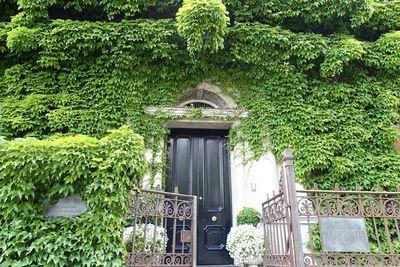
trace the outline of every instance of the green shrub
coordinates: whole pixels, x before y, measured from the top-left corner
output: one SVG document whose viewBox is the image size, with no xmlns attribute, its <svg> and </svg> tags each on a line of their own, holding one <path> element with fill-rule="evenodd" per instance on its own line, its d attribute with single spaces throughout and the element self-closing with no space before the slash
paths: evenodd
<svg viewBox="0 0 400 267">
<path fill-rule="evenodd" d="M 261 219 L 261 214 L 256 209 L 248 207 L 244 207 L 239 213 L 237 216 L 237 224 L 240 225 L 249 224 L 251 225 L 256 226 L 260 223 Z"/>
<path fill-rule="evenodd" d="M 0 266 L 124 266 L 125 249 L 121 236 L 127 205 L 132 197 L 132 190 L 136 190 L 145 167 L 143 139 L 125 126 L 112 132 L 100 140 L 82 135 L 41 140 L 29 138 L 0 143 Z M 88 211 L 74 218 L 55 217 L 45 219 L 43 214 L 48 204 L 52 203 L 73 193 L 79 193 L 87 203 Z"/>
</svg>

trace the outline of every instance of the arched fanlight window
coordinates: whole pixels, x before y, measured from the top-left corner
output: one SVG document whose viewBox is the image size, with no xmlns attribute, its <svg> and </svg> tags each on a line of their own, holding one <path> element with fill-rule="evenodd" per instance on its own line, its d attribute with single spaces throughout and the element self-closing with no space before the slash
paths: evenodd
<svg viewBox="0 0 400 267">
<path fill-rule="evenodd" d="M 207 83 L 202 83 L 195 88 L 191 88 L 183 92 L 179 98 L 179 101 L 177 107 L 180 108 L 187 107 L 209 109 L 223 109 L 236 108 L 236 105 L 232 104 L 233 102 L 230 98 L 223 95 L 218 87 L 212 85 Z"/>
<path fill-rule="evenodd" d="M 225 107 L 225 103 L 220 96 L 212 92 L 204 90 L 189 90 L 184 93 L 180 98 L 180 103 L 178 107 L 203 108 L 201 109 L 216 109 Z"/>
<path fill-rule="evenodd" d="M 213 109 L 216 108 L 212 105 L 208 103 L 198 101 L 195 101 L 187 103 L 182 107 L 198 108 L 209 109 Z"/>
</svg>

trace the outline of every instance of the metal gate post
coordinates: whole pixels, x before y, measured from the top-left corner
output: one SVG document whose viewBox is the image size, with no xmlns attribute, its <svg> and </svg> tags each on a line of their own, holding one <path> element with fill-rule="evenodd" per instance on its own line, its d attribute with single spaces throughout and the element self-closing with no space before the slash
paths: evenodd
<svg viewBox="0 0 400 267">
<path fill-rule="evenodd" d="M 193 211 L 192 230 L 192 245 L 191 243 L 192 249 L 192 266 L 195 267 L 197 266 L 197 217 L 197 207 L 198 205 L 197 196 L 193 196 Z"/>
<path fill-rule="evenodd" d="M 287 196 L 290 212 L 292 236 L 291 240 L 293 252 L 294 266 L 292 267 L 304 267 L 304 260 L 303 249 L 299 217 L 297 209 L 297 196 L 295 178 L 293 162 L 293 152 L 289 149 L 285 149 L 283 157 L 283 169 L 284 185 L 285 195 Z"/>
</svg>

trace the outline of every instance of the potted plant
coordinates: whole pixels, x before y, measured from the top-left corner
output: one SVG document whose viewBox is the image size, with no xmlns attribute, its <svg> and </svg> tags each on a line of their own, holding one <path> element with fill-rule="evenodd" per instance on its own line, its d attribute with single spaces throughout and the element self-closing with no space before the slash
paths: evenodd
<svg viewBox="0 0 400 267">
<path fill-rule="evenodd" d="M 264 234 L 263 230 L 260 226 L 260 222 L 261 214 L 254 209 L 250 208 L 244 208 L 237 217 L 237 222 L 238 226 L 232 228 L 227 238 L 227 248 L 232 258 L 234 258 L 236 263 L 246 264 L 250 267 L 255 267 L 263 262 L 264 249 Z"/>
<path fill-rule="evenodd" d="M 237 225 L 241 225 L 248 224 L 252 225 L 256 227 L 260 224 L 261 220 L 261 213 L 256 210 L 256 209 L 249 207 L 245 207 L 238 213 L 237 217 L 236 222 L 237 220 Z"/>
</svg>

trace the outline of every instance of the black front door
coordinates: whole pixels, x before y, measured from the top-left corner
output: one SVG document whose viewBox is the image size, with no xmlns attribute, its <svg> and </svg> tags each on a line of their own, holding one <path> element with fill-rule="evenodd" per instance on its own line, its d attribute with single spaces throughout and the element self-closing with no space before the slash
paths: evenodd
<svg viewBox="0 0 400 267">
<path fill-rule="evenodd" d="M 179 193 L 194 195 L 198 196 L 198 231 L 197 235 L 198 243 L 197 263 L 200 265 L 214 265 L 231 264 L 232 260 L 229 255 L 226 249 L 226 237 L 230 230 L 232 224 L 231 205 L 230 177 L 229 172 L 229 154 L 226 147 L 227 139 L 227 131 L 181 130 L 172 130 L 169 145 L 169 177 L 167 187 L 168 191 L 173 191 L 175 187 L 178 187 Z"/>
</svg>

